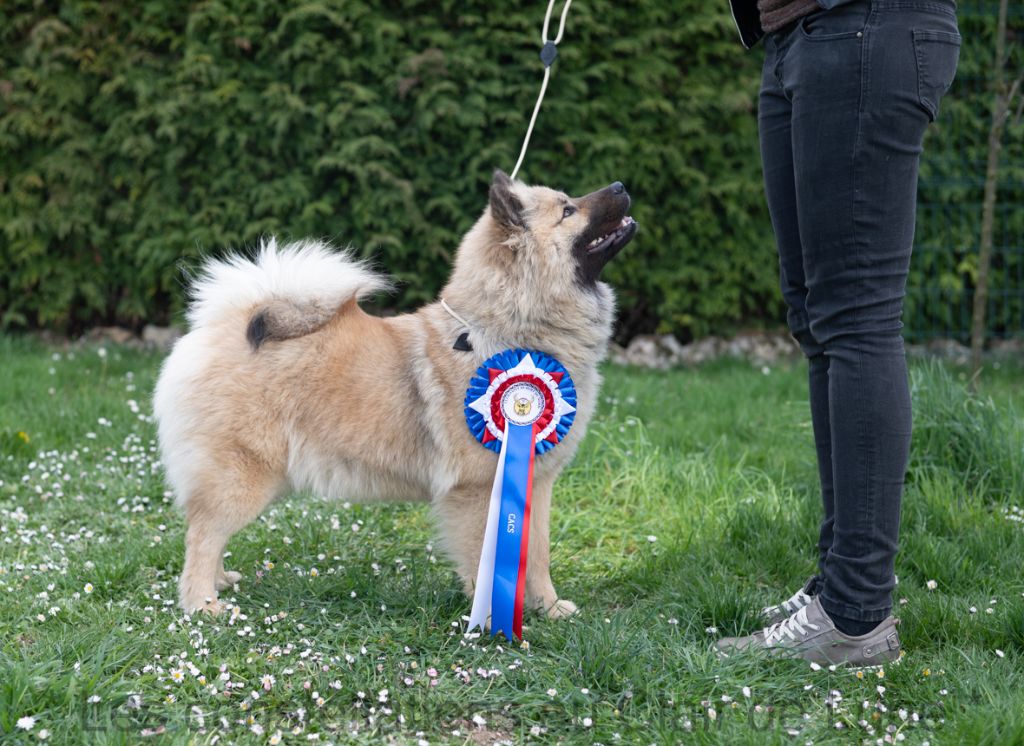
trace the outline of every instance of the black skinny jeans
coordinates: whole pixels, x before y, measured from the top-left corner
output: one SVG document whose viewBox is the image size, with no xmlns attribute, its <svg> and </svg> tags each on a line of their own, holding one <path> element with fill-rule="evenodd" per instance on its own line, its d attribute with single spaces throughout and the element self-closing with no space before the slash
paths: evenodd
<svg viewBox="0 0 1024 746">
<path fill-rule="evenodd" d="M 925 128 L 937 116 L 939 100 L 954 79 L 960 43 L 953 0 L 855 0 L 831 10 L 817 12 L 786 28 L 768 35 L 759 109 L 759 127 L 767 197 L 779 253 L 782 292 L 788 307 L 788 325 L 809 360 L 810 401 L 824 507 L 820 536 L 819 590 L 822 605 L 831 615 L 864 621 L 883 620 L 891 611 L 901 498 L 911 435 L 911 405 L 900 319 L 914 233 L 918 167 Z"/>
</svg>

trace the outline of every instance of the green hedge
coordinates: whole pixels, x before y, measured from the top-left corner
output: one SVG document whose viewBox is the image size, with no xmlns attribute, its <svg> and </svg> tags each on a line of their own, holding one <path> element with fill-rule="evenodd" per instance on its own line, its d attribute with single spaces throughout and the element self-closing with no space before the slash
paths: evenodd
<svg viewBox="0 0 1024 746">
<path fill-rule="evenodd" d="M 0 324 L 7 327 L 49 326 L 72 332 L 91 324 L 166 322 L 182 310 L 181 266 L 206 253 L 253 244 L 263 234 L 323 236 L 358 248 L 401 282 L 392 303 L 406 309 L 433 297 L 446 275 L 460 236 L 482 210 L 491 169 L 513 165 L 540 80 L 539 29 L 546 3 L 506 4 L 480 0 L 280 3 L 263 0 L 188 3 L 9 0 L 0 7 L 0 307 Z M 623 337 L 642 331 L 672 331 L 684 337 L 782 320 L 773 244 L 761 184 L 755 109 L 761 54 L 742 51 L 724 0 L 629 3 L 596 0 L 574 4 L 556 68 L 522 176 L 580 194 L 619 178 L 629 186 L 643 230 L 637 240 L 606 274 L 620 291 Z"/>
<path fill-rule="evenodd" d="M 445 277 L 458 239 L 483 209 L 491 169 L 513 165 L 540 80 L 539 36 L 545 3 L 466 2 L 240 2 L 203 3 L 145 2 L 5 3 L 0 21 L 5 109 L 0 124 L 4 274 L 0 294 L 6 324 L 62 326 L 167 319 L 181 307 L 179 263 L 205 252 L 252 244 L 262 234 L 325 236 L 357 247 L 402 282 L 396 303 L 408 308 L 432 297 Z M 564 43 L 523 176 L 581 193 L 619 178 L 629 186 L 644 233 L 608 276 L 620 289 L 625 319 L 631 330 L 655 328 L 704 331 L 751 316 L 778 316 L 773 253 L 759 179 L 754 111 L 759 61 L 739 48 L 724 2 L 712 13 L 698 0 L 659 4 L 625 4 L 606 0 L 573 6 Z"/>
</svg>

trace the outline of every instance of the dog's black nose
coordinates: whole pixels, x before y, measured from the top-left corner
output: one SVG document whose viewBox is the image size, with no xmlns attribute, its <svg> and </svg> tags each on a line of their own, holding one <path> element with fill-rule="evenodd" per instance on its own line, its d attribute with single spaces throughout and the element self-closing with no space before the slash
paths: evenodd
<svg viewBox="0 0 1024 746">
<path fill-rule="evenodd" d="M 622 194 L 626 191 L 624 186 L 621 182 L 617 181 L 610 185 L 610 188 L 613 194 L 617 195 Z"/>
</svg>

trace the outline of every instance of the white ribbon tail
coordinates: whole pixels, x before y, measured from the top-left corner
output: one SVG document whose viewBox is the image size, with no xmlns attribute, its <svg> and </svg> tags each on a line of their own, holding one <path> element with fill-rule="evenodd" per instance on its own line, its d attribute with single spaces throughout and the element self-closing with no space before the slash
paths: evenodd
<svg viewBox="0 0 1024 746">
<path fill-rule="evenodd" d="M 499 456 L 495 478 L 492 489 L 485 532 L 482 547 L 474 593 L 473 603 L 467 633 L 478 627 L 485 632 L 491 613 L 491 607 L 500 506 L 506 456 L 506 447 L 508 440 L 508 427 L 507 422 Z"/>
</svg>

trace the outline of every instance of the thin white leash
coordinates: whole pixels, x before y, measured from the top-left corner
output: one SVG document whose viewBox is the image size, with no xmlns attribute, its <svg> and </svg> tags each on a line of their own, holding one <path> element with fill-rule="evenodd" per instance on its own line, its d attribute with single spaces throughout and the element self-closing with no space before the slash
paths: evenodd
<svg viewBox="0 0 1024 746">
<path fill-rule="evenodd" d="M 515 179 L 522 165 L 551 74 L 551 67 L 557 57 L 557 46 L 563 38 L 567 16 L 572 0 L 566 0 L 562 10 L 557 37 L 552 41 L 548 39 L 549 27 L 555 0 L 549 0 L 542 31 L 542 49 L 540 55 L 545 67 L 543 79 L 539 94 L 528 127 L 517 162 L 511 173 L 511 179 Z"/>
<path fill-rule="evenodd" d="M 560 19 L 558 33 L 553 41 L 548 38 L 549 28 L 555 0 L 549 0 L 542 30 L 542 49 L 540 55 L 541 59 L 545 66 L 543 81 L 540 90 L 527 130 L 517 162 L 511 174 L 511 178 L 515 179 L 522 165 L 551 74 L 551 67 L 557 57 L 557 46 L 563 38 L 567 16 L 572 0 L 565 0 Z M 448 305 L 442 297 L 440 303 L 443 309 L 456 320 L 467 330 L 472 330 L 471 325 Z"/>
<path fill-rule="evenodd" d="M 468 322 L 453 310 L 446 302 L 443 297 L 440 300 L 441 305 L 445 311 L 462 324 L 463 328 L 470 330 L 472 329 Z"/>
</svg>

